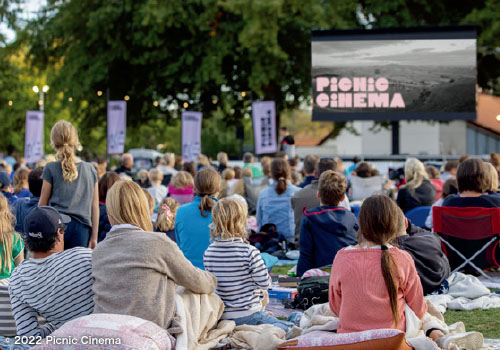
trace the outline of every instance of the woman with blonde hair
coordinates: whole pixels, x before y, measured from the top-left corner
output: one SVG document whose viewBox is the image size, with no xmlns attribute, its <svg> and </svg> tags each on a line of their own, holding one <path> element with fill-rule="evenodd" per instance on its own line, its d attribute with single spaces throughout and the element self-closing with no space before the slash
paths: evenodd
<svg viewBox="0 0 500 350">
<path fill-rule="evenodd" d="M 14 194 L 19 198 L 32 197 L 32 195 L 30 191 L 29 192 L 28 179 L 29 171 L 24 168 L 20 168 L 15 172 L 13 181 L 14 183 Z"/>
<path fill-rule="evenodd" d="M 106 199 L 106 208 L 112 228 L 105 239 L 95 249 L 92 256 L 92 276 L 94 280 L 93 288 L 95 305 L 94 312 L 135 316 L 155 323 L 165 329 L 169 328 L 176 312 L 175 299 L 177 286 L 182 286 L 194 293 L 205 294 L 214 292 L 216 284 L 216 278 L 209 273 L 197 269 L 187 260 L 174 242 L 161 232 L 153 232 L 146 195 L 137 183 L 120 180 L 109 189 Z"/>
<path fill-rule="evenodd" d="M 39 206 L 45 206 L 50 205 L 60 212 L 71 217 L 71 221 L 67 226 L 64 237 L 66 250 L 77 246 L 95 248 L 98 240 L 99 216 L 99 204 L 98 181 L 97 173 L 92 164 L 78 160 L 75 155 L 75 150 L 82 150 L 76 128 L 69 122 L 63 120 L 56 123 L 51 130 L 51 144 L 56 152 L 57 162 L 47 163 L 42 174 L 43 182 Z"/>
<path fill-rule="evenodd" d="M 485 169 L 487 177 L 488 187 L 485 191 L 489 194 L 498 195 L 499 185 L 498 173 L 497 170 L 493 164 L 488 162 L 485 162 Z"/>
<path fill-rule="evenodd" d="M 168 196 L 174 199 L 182 205 L 192 202 L 194 197 L 194 183 L 193 176 L 188 172 L 180 170 L 182 171 L 178 171 L 176 175 L 174 175 L 171 181 L 168 186 Z"/>
<path fill-rule="evenodd" d="M 156 232 L 163 232 L 171 239 L 175 242 L 175 220 L 177 209 L 181 206 L 175 199 L 171 198 L 166 198 L 162 200 L 158 209 L 158 215 L 154 226 Z"/>
<path fill-rule="evenodd" d="M 207 167 L 200 170 L 196 175 L 194 179 L 194 191 L 196 195 L 191 203 L 183 205 L 178 209 L 175 224 L 176 241 L 186 258 L 192 262 L 198 268 L 203 269 L 203 255 L 210 242 L 210 235 L 209 226 L 212 222 L 212 218 L 211 211 L 217 201 L 217 198 L 220 191 L 220 176 L 216 170 L 210 167 Z"/>
<path fill-rule="evenodd" d="M 405 213 L 414 208 L 424 206 L 432 206 L 436 198 L 436 189 L 429 180 L 429 177 L 426 171 L 424 164 L 416 158 L 408 158 L 405 163 L 405 174 L 406 184 L 399 189 L 397 196 L 397 203 L 403 211 Z"/>
<path fill-rule="evenodd" d="M 0 270 L 0 285 L 7 285 L 13 270 L 17 266 L 23 261 L 24 257 L 23 251 L 24 247 L 23 241 L 19 235 L 14 230 L 13 224 L 14 218 L 11 212 L 6 198 L 0 195 L 0 237 L 2 246 L 0 252 L 1 261 Z"/>
</svg>

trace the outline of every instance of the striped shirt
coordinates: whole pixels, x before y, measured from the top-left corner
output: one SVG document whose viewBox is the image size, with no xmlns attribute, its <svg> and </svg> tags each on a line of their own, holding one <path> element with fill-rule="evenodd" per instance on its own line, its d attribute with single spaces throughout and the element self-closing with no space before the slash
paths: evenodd
<svg viewBox="0 0 500 350">
<path fill-rule="evenodd" d="M 248 244 L 244 243 L 242 239 L 220 239 L 213 242 L 207 249 L 204 255 L 204 263 L 205 269 L 213 274 L 217 277 L 217 283 L 216 293 L 222 300 L 225 306 L 225 310 L 222 319 L 234 319 L 248 316 L 262 310 L 261 297 L 262 295 L 261 290 L 267 290 L 271 285 L 271 279 L 265 266 L 258 249 Z"/>
<path fill-rule="evenodd" d="M 13 311 L 16 322 L 17 334 L 21 336 L 40 336 L 45 337 L 68 321 L 92 313 L 94 306 L 92 286 L 93 282 L 91 276 L 92 268 L 91 263 L 92 249 L 77 247 L 63 252 L 55 253 L 45 258 L 25 260 L 14 270 L 10 280 L 9 289 Z M 46 324 L 40 326 L 37 319 L 38 315 L 46 319 Z"/>
</svg>

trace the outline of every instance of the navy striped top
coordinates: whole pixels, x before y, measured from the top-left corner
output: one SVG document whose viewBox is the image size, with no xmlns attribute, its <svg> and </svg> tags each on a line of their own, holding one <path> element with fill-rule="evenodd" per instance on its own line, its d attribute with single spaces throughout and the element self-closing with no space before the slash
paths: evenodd
<svg viewBox="0 0 500 350">
<path fill-rule="evenodd" d="M 234 319 L 248 316 L 262 309 L 261 298 L 263 294 L 261 290 L 267 290 L 271 285 L 271 279 L 265 266 L 258 249 L 246 243 L 241 239 L 220 239 L 213 242 L 204 253 L 204 263 L 205 269 L 213 274 L 217 277 L 217 285 L 216 292 L 224 303 L 225 307 L 224 313 L 221 319 Z"/>
<path fill-rule="evenodd" d="M 91 275 L 92 269 L 91 263 L 92 249 L 77 247 L 63 252 L 55 253 L 45 258 L 24 260 L 13 272 L 9 284 L 9 292 L 18 335 L 23 336 L 40 336 L 45 337 L 68 321 L 92 313 L 94 306 L 92 286 L 93 282 Z M 37 318 L 38 315 L 46 319 L 46 324 L 40 325 Z"/>
</svg>

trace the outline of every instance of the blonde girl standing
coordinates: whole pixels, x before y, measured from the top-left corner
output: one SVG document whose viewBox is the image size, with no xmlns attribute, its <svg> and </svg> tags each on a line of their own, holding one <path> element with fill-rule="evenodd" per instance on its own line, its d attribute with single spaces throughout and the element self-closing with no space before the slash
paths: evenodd
<svg viewBox="0 0 500 350">
<path fill-rule="evenodd" d="M 39 206 L 50 205 L 62 213 L 71 217 L 71 221 L 67 226 L 65 233 L 65 250 L 76 246 L 94 248 L 97 244 L 99 221 L 99 204 L 97 172 L 91 163 L 78 160 L 75 155 L 75 150 L 82 150 L 77 132 L 73 125 L 66 121 L 58 121 L 51 130 L 51 144 L 56 153 L 57 162 L 48 163 L 45 167 L 42 175 L 43 183 Z"/>
</svg>

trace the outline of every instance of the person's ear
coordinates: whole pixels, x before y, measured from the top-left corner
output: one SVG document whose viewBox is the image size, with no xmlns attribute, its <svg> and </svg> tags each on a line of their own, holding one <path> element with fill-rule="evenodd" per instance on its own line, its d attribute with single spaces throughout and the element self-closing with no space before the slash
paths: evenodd
<svg viewBox="0 0 500 350">
<path fill-rule="evenodd" d="M 405 216 L 405 230 L 407 230 L 409 225 L 408 220 Z"/>
<path fill-rule="evenodd" d="M 321 192 L 317 191 L 317 198 L 320 198 L 320 193 Z"/>
<path fill-rule="evenodd" d="M 344 193 L 340 201 L 341 202 L 343 202 L 345 200 L 346 196 L 346 194 Z"/>
<path fill-rule="evenodd" d="M 64 241 L 64 232 L 62 228 L 59 228 L 57 231 L 57 241 L 62 242 L 60 241 Z"/>
</svg>

